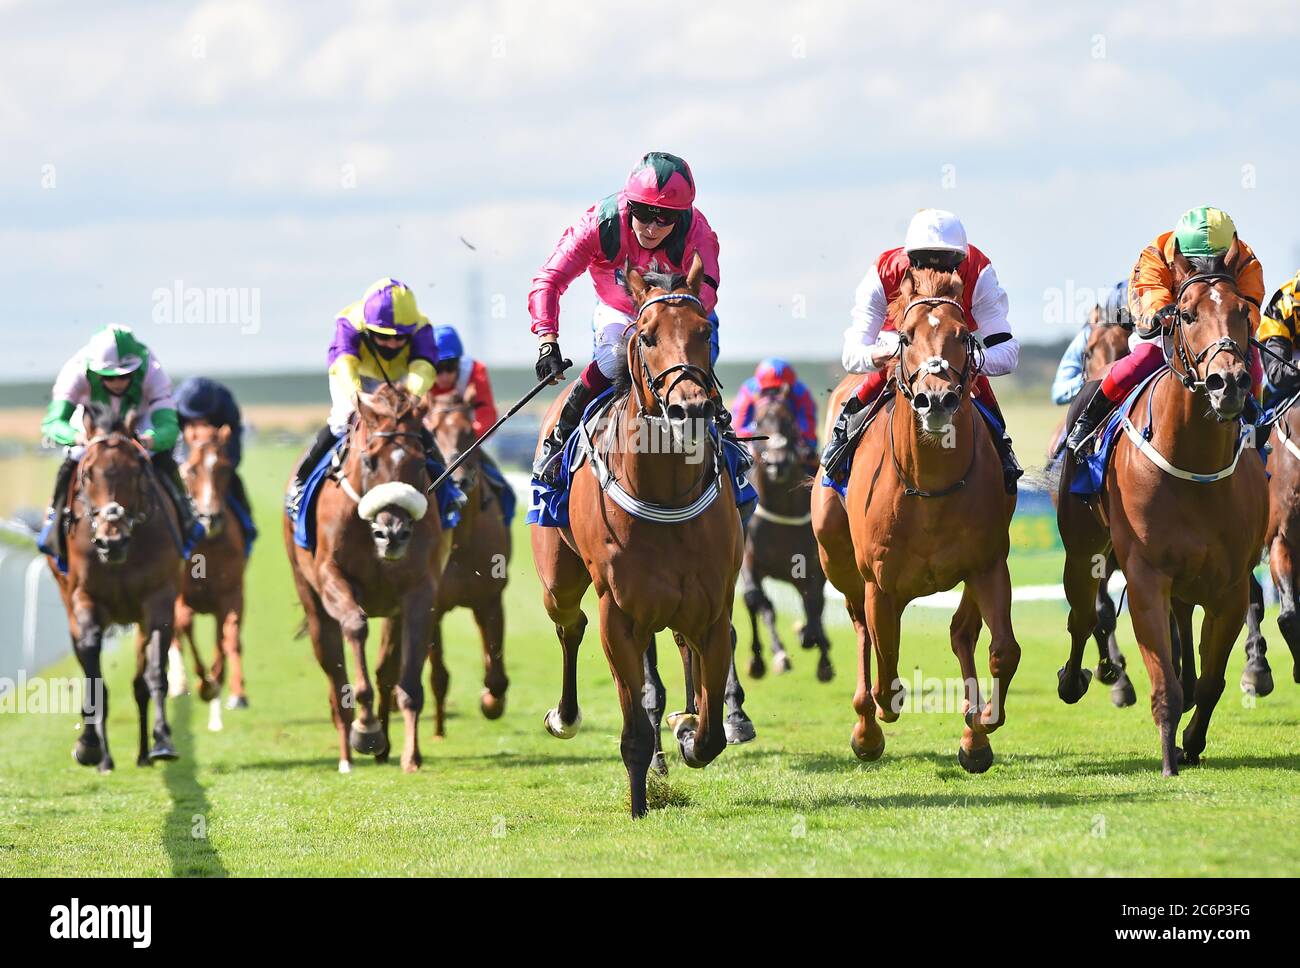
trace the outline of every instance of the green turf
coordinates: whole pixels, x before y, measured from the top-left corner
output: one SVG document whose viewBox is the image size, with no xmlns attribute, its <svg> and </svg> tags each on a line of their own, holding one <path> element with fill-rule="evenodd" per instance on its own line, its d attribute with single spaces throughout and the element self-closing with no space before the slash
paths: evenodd
<svg viewBox="0 0 1300 968">
<path fill-rule="evenodd" d="M 256 447 L 245 463 L 264 532 L 250 571 L 246 647 L 251 709 L 227 713 L 224 733 L 206 732 L 206 711 L 193 697 L 170 704 L 182 760 L 148 769 L 134 767 L 131 657 L 119 650 L 108 661 L 116 773 L 103 778 L 71 761 L 75 722 L 67 716 L 0 715 L 0 874 L 84 875 L 435 874 L 1030 874 L 1296 874 L 1300 852 L 1294 833 L 1300 688 L 1290 682 L 1290 658 L 1269 616 L 1277 692 L 1250 709 L 1235 686 L 1243 658 L 1237 650 L 1202 765 L 1170 780 L 1159 776 L 1156 734 L 1146 706 L 1146 680 L 1124 621 L 1123 644 L 1133 660 L 1140 704 L 1117 711 L 1097 683 L 1076 708 L 1055 698 L 1055 671 L 1063 659 L 1065 607 L 1054 602 L 1017 605 L 1015 615 L 1024 657 L 1009 699 L 1007 725 L 992 738 L 998 761 L 984 776 L 967 776 L 954 761 L 961 725 L 957 713 L 909 713 L 886 730 L 888 751 L 878 764 L 858 765 L 848 748 L 854 668 L 849 632 L 837 610 L 830 613 L 837 677 L 829 686 L 816 683 L 809 654 L 795 651 L 793 673 L 746 684 L 759 736 L 750 746 L 729 748 L 705 771 L 688 770 L 673 753 L 664 808 L 635 824 L 626 815 L 626 783 L 618 752 L 619 715 L 594 625 L 579 663 L 584 729 L 575 739 L 562 743 L 543 732 L 541 716 L 559 697 L 559 650 L 542 614 L 522 528 L 509 592 L 507 657 L 512 683 L 505 718 L 488 723 L 477 710 L 481 664 L 467 618 L 449 622 L 452 715 L 447 740 L 434 743 L 429 718 L 423 719 L 424 770 L 415 776 L 359 758 L 352 776 L 337 774 L 335 735 L 328 717 L 325 680 L 305 642 L 292 639 L 299 616 L 278 531 L 276 494 L 293 456 L 287 449 Z M 955 676 L 943 612 L 915 608 L 905 617 L 904 675 Z M 1016 558 L 1017 581 L 1037 583 L 1060 577 L 1055 552 L 1041 549 Z M 681 703 L 681 671 L 665 663 L 671 709 Z M 70 674 L 71 659 L 51 672 Z"/>
</svg>

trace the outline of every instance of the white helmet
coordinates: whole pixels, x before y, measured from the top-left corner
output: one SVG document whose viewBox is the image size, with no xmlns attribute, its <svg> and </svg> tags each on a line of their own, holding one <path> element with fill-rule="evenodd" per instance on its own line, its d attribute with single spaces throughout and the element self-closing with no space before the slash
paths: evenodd
<svg viewBox="0 0 1300 968">
<path fill-rule="evenodd" d="M 115 377 L 130 374 L 142 366 L 143 358 L 138 352 L 139 344 L 129 328 L 120 326 L 108 326 L 95 334 L 86 346 L 86 366 L 88 370 L 102 377 Z"/>
<path fill-rule="evenodd" d="M 922 209 L 912 219 L 905 235 L 904 248 L 908 254 L 919 250 L 953 252 L 968 256 L 968 244 L 965 230 L 959 218 L 951 212 L 935 209 Z"/>
</svg>

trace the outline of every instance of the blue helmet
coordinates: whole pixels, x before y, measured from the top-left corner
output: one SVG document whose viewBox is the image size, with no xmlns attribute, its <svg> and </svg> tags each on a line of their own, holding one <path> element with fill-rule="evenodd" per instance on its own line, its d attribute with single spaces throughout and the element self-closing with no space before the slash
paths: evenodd
<svg viewBox="0 0 1300 968">
<path fill-rule="evenodd" d="M 1118 325 L 1131 328 L 1133 324 L 1130 312 L 1128 308 L 1128 281 L 1124 280 L 1111 287 L 1107 292 L 1102 303 L 1102 325 Z"/>
<path fill-rule="evenodd" d="M 463 345 L 455 328 L 449 325 L 436 325 L 435 330 L 435 338 L 439 361 L 464 357 Z"/>
</svg>

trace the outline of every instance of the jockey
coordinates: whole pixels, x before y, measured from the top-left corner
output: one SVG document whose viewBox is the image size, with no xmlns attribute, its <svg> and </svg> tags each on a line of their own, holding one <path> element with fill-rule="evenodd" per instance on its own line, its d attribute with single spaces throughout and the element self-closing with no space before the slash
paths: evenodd
<svg viewBox="0 0 1300 968">
<path fill-rule="evenodd" d="M 429 394 L 434 399 L 454 393 L 473 406 L 473 429 L 477 440 L 497 422 L 498 414 L 486 365 L 466 354 L 457 331 L 451 325 L 437 325 L 434 330 L 437 353 L 434 382 Z M 480 447 L 478 452 L 485 479 L 490 483 L 496 494 L 507 524 L 511 521 L 517 500 L 513 489 L 485 447 Z"/>
<path fill-rule="evenodd" d="M 1144 379 L 1158 370 L 1165 362 L 1160 337 L 1177 312 L 1172 261 L 1178 252 L 1190 259 L 1199 272 L 1219 264 L 1235 239 L 1243 256 L 1235 269 L 1237 287 L 1242 297 L 1258 308 L 1264 296 L 1262 269 L 1252 250 L 1238 238 L 1235 224 L 1225 212 L 1211 207 L 1197 207 L 1185 213 L 1174 230 L 1160 234 L 1141 252 L 1130 277 L 1128 306 L 1143 341 L 1126 357 L 1116 363 L 1098 387 L 1071 430 L 1066 445 L 1077 454 L 1108 415 Z M 1261 373 L 1257 351 L 1250 354 L 1251 375 L 1257 389 Z"/>
<path fill-rule="evenodd" d="M 1090 334 L 1099 325 L 1120 325 L 1131 333 L 1133 328 L 1132 319 L 1127 307 L 1128 280 L 1123 280 L 1109 290 L 1102 303 L 1095 306 L 1088 321 L 1071 341 L 1063 355 L 1051 388 L 1052 401 L 1058 405 L 1068 404 L 1076 397 L 1086 382 L 1085 373 L 1085 357 Z"/>
<path fill-rule="evenodd" d="M 1256 336 L 1270 352 L 1262 355 L 1266 379 L 1268 406 L 1300 392 L 1300 374 L 1295 367 L 1286 365 L 1293 361 L 1296 349 L 1299 344 L 1297 329 L 1300 322 L 1300 271 L 1275 292 L 1263 312 Z"/>
<path fill-rule="evenodd" d="M 51 532 L 64 505 L 71 478 L 86 443 L 84 430 L 70 422 L 77 408 L 93 402 L 107 404 L 119 415 L 136 410 L 136 437 L 148 451 L 157 476 L 177 509 L 183 543 L 202 533 L 172 454 L 178 434 L 178 419 L 170 381 L 156 356 L 126 326 L 109 326 L 97 332 L 61 369 L 52 390 L 52 399 L 42 424 L 43 437 L 66 448 L 65 458 L 56 475 L 54 493 L 39 543 L 44 552 L 59 556 L 63 538 L 57 532 L 51 542 Z"/>
<path fill-rule="evenodd" d="M 624 287 L 624 266 L 629 264 L 641 271 L 686 272 L 697 253 L 703 262 L 704 279 L 699 296 L 705 313 L 712 312 L 717 302 L 719 245 L 717 237 L 700 211 L 694 207 L 695 183 L 689 167 L 682 158 L 663 152 L 650 152 L 633 168 L 623 189 L 594 205 L 566 231 L 552 253 L 533 279 L 529 300 L 530 325 L 540 342 L 536 371 L 539 380 L 560 376 L 562 355 L 558 343 L 560 296 L 579 275 L 589 271 L 598 299 L 593 318 L 594 356 L 566 401 L 555 429 L 543 442 L 533 475 L 549 484 L 556 484 L 563 445 L 578 425 L 587 403 L 612 384 L 612 378 L 627 364 L 620 350 L 625 330 L 634 320 L 634 307 Z M 718 424 L 728 434 L 730 417 L 717 399 Z"/>
<path fill-rule="evenodd" d="M 900 352 L 895 319 L 888 316 L 888 307 L 897 295 L 908 268 L 929 268 L 957 272 L 962 282 L 962 305 L 969 330 L 977 332 L 984 349 L 984 366 L 973 387 L 974 395 L 1001 420 L 1000 410 L 986 377 L 1013 373 L 1018 362 L 1019 346 L 1008 323 L 1008 299 L 987 256 L 967 241 L 965 229 L 955 214 L 938 209 L 923 209 L 911 219 L 903 246 L 885 251 L 876 259 L 857 290 L 850 328 L 845 333 L 842 363 L 849 373 L 868 373 L 856 395 L 848 397 L 822 456 L 822 465 L 833 480 L 843 479 L 847 467 L 850 442 L 870 409 L 867 405 L 879 395 L 889 381 L 885 366 Z M 1002 429 L 990 425 L 1001 461 L 1007 493 L 1014 493 L 1016 480 L 1024 473 L 1013 453 L 1004 420 Z"/>
<path fill-rule="evenodd" d="M 759 363 L 753 376 L 743 383 L 734 400 L 731 409 L 738 429 L 745 433 L 753 433 L 755 429 L 756 400 L 765 395 L 781 393 L 783 388 L 788 388 L 787 402 L 795 418 L 805 445 L 810 453 L 815 454 L 817 449 L 816 404 L 811 393 L 803 382 L 797 378 L 794 368 L 783 359 L 767 358 Z"/>
<path fill-rule="evenodd" d="M 251 518 L 251 508 L 244 485 L 238 471 L 242 456 L 242 415 L 231 391 L 223 384 L 205 377 L 193 377 L 185 380 L 176 388 L 175 396 L 181 433 L 177 440 L 178 448 L 185 448 L 183 431 L 190 423 L 205 423 L 217 428 L 228 426 L 230 433 L 225 450 L 233 466 L 229 494 Z"/>
<path fill-rule="evenodd" d="M 434 383 L 434 367 L 438 358 L 433 328 L 417 306 L 414 294 L 404 283 L 386 277 L 370 286 L 363 298 L 341 310 L 335 321 L 334 337 L 328 352 L 329 384 L 332 406 L 327 425 L 321 429 L 297 470 L 286 499 L 286 508 L 296 520 L 304 484 L 313 470 L 346 432 L 354 411 L 357 393 L 371 393 L 387 380 L 404 388 L 417 398 L 423 397 Z M 431 436 L 426 433 L 425 448 L 430 453 L 436 453 Z"/>
</svg>

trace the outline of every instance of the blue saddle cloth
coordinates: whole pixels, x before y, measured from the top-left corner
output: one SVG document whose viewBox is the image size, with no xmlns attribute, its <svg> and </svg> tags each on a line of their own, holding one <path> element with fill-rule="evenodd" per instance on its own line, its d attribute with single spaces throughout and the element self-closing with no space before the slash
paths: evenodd
<svg viewBox="0 0 1300 968">
<path fill-rule="evenodd" d="M 842 498 L 846 497 L 847 485 L 851 472 L 853 454 L 856 448 L 850 451 L 843 476 L 842 483 L 838 483 L 828 475 L 823 474 L 821 482 L 823 486 L 829 487 L 837 492 Z M 1004 423 L 998 418 L 994 412 L 972 397 L 972 402 L 976 408 L 995 433 L 1000 436 L 1005 430 Z M 881 407 L 862 428 L 863 433 L 874 421 L 888 407 Z"/>
<path fill-rule="evenodd" d="M 512 524 L 517 508 L 517 495 L 493 460 L 480 461 L 480 467 L 485 476 L 492 485 L 497 496 L 507 528 Z"/>
<path fill-rule="evenodd" d="M 526 523 L 543 527 L 567 527 L 569 523 L 568 504 L 575 456 L 582 434 L 576 430 L 565 443 L 562 453 L 560 472 L 555 486 L 549 485 L 533 476 L 531 483 L 531 499 Z M 709 427 L 715 442 L 721 441 L 724 461 L 732 482 L 743 524 L 747 522 L 757 503 L 757 491 L 740 468 L 749 456 L 743 447 L 737 443 L 722 438 L 715 427 Z M 615 392 L 612 387 L 605 390 L 588 404 L 584 411 L 582 423 L 586 423 Z"/>
<path fill-rule="evenodd" d="M 231 494 L 227 494 L 226 501 L 226 506 L 239 522 L 244 532 L 244 552 L 246 558 L 250 556 L 255 541 L 258 536 L 258 532 L 248 509 Z"/>
<path fill-rule="evenodd" d="M 315 550 L 316 532 L 316 518 L 314 507 L 323 481 L 329 475 L 335 455 L 340 451 L 346 439 L 344 434 L 310 473 L 305 483 L 298 516 L 295 521 L 291 516 L 294 526 L 294 541 L 297 546 L 310 551 Z M 460 510 L 465 501 L 465 495 L 450 477 L 436 490 L 435 497 L 443 529 L 454 528 L 460 521 Z M 445 471 L 445 465 L 433 456 L 426 460 L 427 470 L 433 480 Z"/>
</svg>

